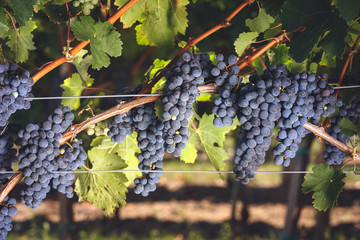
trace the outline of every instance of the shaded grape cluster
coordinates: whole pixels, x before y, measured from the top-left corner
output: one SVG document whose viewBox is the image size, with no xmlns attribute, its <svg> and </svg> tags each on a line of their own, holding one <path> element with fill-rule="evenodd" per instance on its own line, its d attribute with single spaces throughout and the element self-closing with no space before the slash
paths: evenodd
<svg viewBox="0 0 360 240">
<path fill-rule="evenodd" d="M 30 100 L 25 99 L 34 97 L 31 93 L 32 86 L 34 82 L 30 76 L 29 72 L 21 68 L 16 64 L 5 63 L 0 65 L 0 127 L 4 127 L 11 115 L 19 109 L 30 109 Z"/>
<path fill-rule="evenodd" d="M 7 236 L 8 232 L 9 232 L 13 229 L 12 218 L 17 212 L 17 208 L 14 206 L 16 202 L 15 198 L 11 198 L 7 195 L 4 200 L 0 205 L 0 238 L 1 240 L 5 240 Z M 2 185 L 0 182 L 0 187 L 1 189 Z"/>
</svg>

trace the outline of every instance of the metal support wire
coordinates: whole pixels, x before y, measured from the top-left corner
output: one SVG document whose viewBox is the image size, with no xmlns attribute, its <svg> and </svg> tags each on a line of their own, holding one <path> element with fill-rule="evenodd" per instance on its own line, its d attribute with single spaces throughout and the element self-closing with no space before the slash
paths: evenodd
<svg viewBox="0 0 360 240">
<path fill-rule="evenodd" d="M 72 99 L 84 99 L 103 98 L 122 98 L 141 97 L 159 96 L 163 96 L 166 94 L 120 94 L 118 95 L 99 95 L 79 96 L 65 96 L 45 97 L 41 97 L 23 98 L 26 100 L 53 100 Z M 355 85 L 353 86 L 344 86 L 334 87 L 334 89 L 343 89 L 360 88 L 360 85 Z M 211 95 L 215 93 L 213 93 L 201 93 L 201 95 Z"/>
<path fill-rule="evenodd" d="M 120 94 L 118 95 L 99 95 L 79 96 L 65 96 L 45 97 L 41 97 L 23 98 L 26 100 L 53 100 L 72 99 L 84 99 L 103 98 L 123 98 L 142 97 L 159 96 L 163 96 L 166 94 Z M 210 95 L 213 93 L 201 93 L 201 95 Z"/>
<path fill-rule="evenodd" d="M 141 171 L 144 172 L 153 172 L 158 173 L 156 172 L 171 173 L 207 173 L 220 174 L 218 173 L 227 174 L 232 174 L 235 172 L 231 171 L 227 171 L 205 170 L 145 170 Z M 138 172 L 142 172 L 139 170 L 128 170 L 125 169 L 121 170 L 93 170 L 87 171 L 89 170 L 69 171 L 50 171 L 50 173 L 57 174 L 75 173 L 79 174 L 100 173 L 107 173 Z M 273 173 L 280 174 L 302 174 L 313 173 L 313 171 L 257 171 L 254 173 L 261 174 L 266 173 L 275 174 Z M 21 173 L 21 171 L 0 171 L 0 174 L 8 174 Z M 355 173 L 355 171 L 343 171 L 343 173 Z"/>
</svg>

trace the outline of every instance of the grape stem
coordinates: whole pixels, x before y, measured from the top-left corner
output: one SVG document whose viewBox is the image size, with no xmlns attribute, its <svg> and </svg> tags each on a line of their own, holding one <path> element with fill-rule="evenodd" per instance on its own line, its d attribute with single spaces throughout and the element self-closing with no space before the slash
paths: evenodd
<svg viewBox="0 0 360 240">
<path fill-rule="evenodd" d="M 251 4 L 255 1 L 253 0 L 246 0 L 240 5 L 226 18 L 217 25 L 207 31 L 196 38 L 192 39 L 191 37 L 188 42 L 178 53 L 165 67 L 166 68 L 167 68 L 173 64 L 176 60 L 182 56 L 182 54 L 201 41 L 220 29 L 225 28 L 231 25 L 230 21 L 245 7 Z M 162 72 L 160 72 L 154 79 L 139 92 L 139 94 L 141 94 L 149 92 L 152 88 L 163 76 Z"/>
<path fill-rule="evenodd" d="M 88 41 L 83 41 L 81 42 L 68 53 L 67 56 L 63 56 L 53 62 L 42 69 L 33 76 L 34 84 L 44 76 L 51 71 L 60 65 L 66 62 L 70 59 L 74 57 L 78 52 L 87 46 L 90 42 L 90 40 L 86 40 Z M 115 14 L 108 19 L 108 23 L 113 24 L 128 10 L 135 4 L 140 0 L 129 0 L 126 4 L 121 7 Z"/>
<path fill-rule="evenodd" d="M 360 156 L 358 152 L 354 154 L 354 149 L 353 149 L 349 147 L 345 144 L 336 139 L 331 136 L 326 132 L 325 131 L 323 127 L 319 127 L 314 125 L 310 123 L 306 123 L 305 122 L 304 127 L 316 135 L 332 144 L 341 150 L 349 155 L 354 155 L 358 157 Z"/>
</svg>

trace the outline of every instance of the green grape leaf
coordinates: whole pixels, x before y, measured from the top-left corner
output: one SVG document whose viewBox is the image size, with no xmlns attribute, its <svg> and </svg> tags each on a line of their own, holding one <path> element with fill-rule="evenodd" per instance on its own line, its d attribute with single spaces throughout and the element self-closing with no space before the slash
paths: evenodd
<svg viewBox="0 0 360 240">
<path fill-rule="evenodd" d="M 200 120 L 197 129 L 190 124 L 189 129 L 191 134 L 189 138 L 189 141 L 186 147 L 182 152 L 180 159 L 187 163 L 194 163 L 197 156 L 197 150 L 195 146 L 198 142 L 202 150 L 208 157 L 216 169 L 219 170 L 224 169 L 225 165 L 224 161 L 228 159 L 227 153 L 223 147 L 224 146 L 225 136 L 229 131 L 233 130 L 240 125 L 236 117 L 234 121 L 233 125 L 229 127 L 218 128 L 213 125 L 214 116 L 213 114 L 209 115 L 205 113 Z"/>
<path fill-rule="evenodd" d="M 8 2 L 10 6 L 14 11 L 14 15 L 15 19 L 20 25 L 24 25 L 28 22 L 30 18 L 33 14 L 34 9 L 33 5 L 35 5 L 36 0 L 9 0 L 6 2 Z"/>
<path fill-rule="evenodd" d="M 322 56 L 321 61 L 319 63 L 320 65 L 325 66 L 331 68 L 335 68 L 336 66 L 336 56 L 333 56 L 329 54 L 323 53 Z"/>
<path fill-rule="evenodd" d="M 313 206 L 320 211 L 325 211 L 332 208 L 337 204 L 337 200 L 340 193 L 343 189 L 345 183 L 341 180 L 346 176 L 341 170 L 336 170 L 330 167 L 326 164 L 319 164 L 312 168 L 313 172 L 305 176 L 306 181 L 302 185 L 302 192 L 307 193 L 314 191 L 312 198 L 314 199 Z"/>
<path fill-rule="evenodd" d="M 235 41 L 234 44 L 237 55 L 241 56 L 247 47 L 248 46 L 254 42 L 256 42 L 255 41 L 259 34 L 256 32 L 243 32 L 245 33 L 240 33 L 238 37 Z"/>
<path fill-rule="evenodd" d="M 87 75 L 86 81 L 83 81 L 83 80 L 77 72 L 70 77 L 64 80 L 64 82 L 61 86 L 64 90 L 62 96 L 81 96 L 82 91 L 88 87 L 92 86 L 94 79 L 89 76 L 91 75 Z M 76 110 L 79 108 L 80 104 L 80 99 L 76 98 L 72 98 L 70 99 L 63 99 L 61 102 L 62 105 L 70 107 L 72 110 Z"/>
<path fill-rule="evenodd" d="M 146 1 L 139 1 L 132 7 L 123 14 L 120 19 L 123 24 L 124 28 L 130 28 L 142 15 L 145 12 L 146 8 Z M 114 5 L 121 7 L 126 3 L 129 1 L 127 0 L 115 0 Z"/>
<path fill-rule="evenodd" d="M 345 46 L 345 38 L 347 34 L 347 25 L 345 21 L 338 16 L 338 11 L 335 12 L 335 13 L 331 15 L 330 20 L 329 18 L 328 23 L 331 27 L 331 30 L 324 38 L 321 42 L 321 46 L 322 45 L 325 52 L 331 55 L 336 56 L 342 56 L 344 52 Z"/>
<path fill-rule="evenodd" d="M 248 26 L 252 32 L 256 32 L 259 33 L 263 32 L 269 28 L 272 23 L 274 23 L 275 19 L 273 17 L 266 13 L 265 9 L 261 9 L 257 17 L 253 19 L 247 19 L 246 22 L 246 26 Z"/>
<path fill-rule="evenodd" d="M 359 16 L 360 6 L 360 0 L 337 0 L 339 1 L 335 1 L 335 6 L 339 9 L 340 15 L 343 18 L 349 23 L 350 22 L 354 19 Z"/>
<path fill-rule="evenodd" d="M 29 57 L 29 51 L 31 50 L 35 50 L 36 48 L 34 45 L 32 31 L 37 28 L 36 24 L 32 21 L 29 21 L 25 23 L 25 25 L 18 28 L 18 31 L 14 29 L 10 29 L 9 32 L 9 39 L 7 42 L 7 44 L 11 49 L 15 55 L 15 61 L 18 62 L 25 62 Z"/>
<path fill-rule="evenodd" d="M 174 36 L 179 32 L 185 35 L 185 31 L 188 25 L 186 6 L 189 2 L 188 0 L 148 0 L 145 13 L 146 17 L 140 25 L 141 29 L 139 30 L 141 34 L 146 35 L 147 40 L 150 45 L 159 46 L 157 47 L 172 45 L 174 44 Z"/>
<path fill-rule="evenodd" d="M 8 22 L 9 17 L 8 16 L 3 10 L 4 9 L 0 9 L 0 38 L 2 38 L 6 37 L 9 29 Z"/>
<path fill-rule="evenodd" d="M 50 2 L 46 4 L 45 3 L 44 8 L 41 9 L 46 13 L 46 14 L 52 22 L 59 23 L 67 22 L 69 19 L 69 15 L 67 9 L 69 8 L 70 18 L 73 18 L 80 14 L 82 10 L 82 6 L 76 7 L 74 7 L 72 3 L 68 3 L 68 8 L 66 6 L 66 4 L 58 4 L 55 2 Z"/>
<path fill-rule="evenodd" d="M 351 102 L 353 98 L 354 97 L 359 95 L 359 93 L 358 89 L 354 88 L 350 89 L 342 89 L 339 94 L 341 99 L 345 105 L 349 105 Z"/>
<path fill-rule="evenodd" d="M 293 59 L 298 62 L 301 62 L 305 60 L 316 46 L 323 34 L 328 33 L 325 37 L 333 32 L 333 36 L 336 34 L 340 34 L 332 44 L 329 43 L 330 39 L 325 40 L 325 50 L 332 52 L 342 53 L 344 49 L 344 38 L 345 38 L 343 30 L 338 28 L 343 27 L 344 20 L 340 18 L 337 10 L 333 11 L 329 1 L 325 0 L 319 0 L 315 1 L 309 0 L 300 1 L 294 0 L 289 0 L 284 3 L 282 7 L 281 19 L 283 23 L 283 27 L 289 32 L 303 26 L 307 29 L 303 32 L 297 33 L 295 37 L 289 42 L 290 50 L 290 54 Z"/>
<path fill-rule="evenodd" d="M 81 77 L 82 80 L 86 82 L 86 81 L 88 77 L 88 69 L 90 65 L 91 65 L 93 60 L 91 55 L 85 55 L 89 52 L 87 50 L 83 49 L 81 50 L 80 50 L 78 54 L 77 53 L 71 61 L 73 63 Z"/>
<path fill-rule="evenodd" d="M 124 160 L 127 165 L 123 170 L 137 170 L 139 162 L 136 156 L 136 154 L 140 153 L 140 150 L 137 145 L 137 133 L 135 132 L 125 138 L 124 142 L 120 143 L 120 144 L 112 142 L 110 137 L 106 136 L 99 137 L 95 138 L 91 144 L 92 147 L 96 147 L 100 149 L 106 150 L 109 153 L 114 154 L 120 156 Z M 129 182 L 124 183 L 127 187 L 132 183 L 135 178 L 142 175 L 140 171 L 138 172 L 126 172 L 125 174 Z"/>
<path fill-rule="evenodd" d="M 286 64 L 284 65 L 289 66 L 291 62 L 292 62 L 290 57 L 289 56 L 289 47 L 286 46 L 286 44 L 280 44 L 276 46 L 271 48 L 268 50 L 268 54 L 269 60 L 271 65 Z M 289 71 L 291 71 L 290 69 Z"/>
<path fill-rule="evenodd" d="M 360 131 L 360 121 L 356 124 L 355 124 L 349 119 L 345 117 L 341 119 L 339 125 L 340 128 L 342 133 L 348 136 L 359 135 Z"/>
<path fill-rule="evenodd" d="M 93 62 L 92 67 L 99 70 L 103 67 L 109 66 L 110 62 L 109 56 L 115 57 L 119 57 L 122 52 L 122 42 L 120 39 L 120 33 L 118 33 L 112 25 L 107 22 L 96 22 L 92 17 L 88 16 L 80 17 L 80 21 L 74 22 L 72 29 L 75 35 L 78 40 L 85 41 L 90 40 L 90 48 L 93 58 Z"/>
<path fill-rule="evenodd" d="M 100 209 L 104 211 L 104 215 L 108 215 L 114 212 L 115 208 L 125 205 L 127 187 L 125 184 L 128 180 L 124 173 L 116 172 L 96 172 L 90 173 L 78 173 L 75 185 L 75 191 L 79 198 L 79 202 L 86 200 L 95 205 Z M 120 170 L 126 168 L 127 166 L 121 156 L 110 153 L 107 150 L 95 147 L 88 151 L 88 157 L 92 165 L 91 170 L 95 171 L 98 170 Z M 83 167 L 81 170 L 85 170 Z"/>
</svg>

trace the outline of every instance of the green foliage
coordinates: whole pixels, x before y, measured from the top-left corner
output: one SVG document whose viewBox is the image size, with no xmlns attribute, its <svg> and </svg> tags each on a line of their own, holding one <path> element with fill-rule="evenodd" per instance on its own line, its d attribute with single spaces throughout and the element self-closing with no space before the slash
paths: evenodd
<svg viewBox="0 0 360 240">
<path fill-rule="evenodd" d="M 313 172 L 305 176 L 306 181 L 302 185 L 302 192 L 307 193 L 314 191 L 312 198 L 314 199 L 313 206 L 320 211 L 325 211 L 332 208 L 337 204 L 337 200 L 340 193 L 343 189 L 344 183 L 341 179 L 345 178 L 345 174 L 340 170 L 336 170 L 330 167 L 326 164 L 319 164 L 312 168 Z"/>
<path fill-rule="evenodd" d="M 70 61 L 73 63 L 77 70 L 83 82 L 86 82 L 88 78 L 88 69 L 90 65 L 91 65 L 93 60 L 91 55 L 85 55 L 89 52 L 88 51 L 83 49 Z"/>
<path fill-rule="evenodd" d="M 292 0 L 287 0 L 282 7 L 281 20 L 285 29 L 288 31 L 292 31 L 302 26 L 306 27 L 305 31 L 296 35 L 289 44 L 290 46 L 290 54 L 293 59 L 300 62 L 305 60 L 310 54 L 314 48 L 318 45 L 318 41 L 322 39 L 321 44 L 326 52 L 341 57 L 345 46 L 344 40 L 346 33 L 347 26 L 344 20 L 340 17 L 337 9 L 333 10 L 328 0 L 321 0 L 316 1 L 308 0 L 300 1 Z M 332 41 L 334 37 L 336 41 Z"/>
<path fill-rule="evenodd" d="M 256 32 L 259 33 L 263 32 L 269 28 L 271 24 L 275 21 L 273 17 L 266 13 L 265 9 L 261 9 L 257 17 L 253 19 L 247 19 L 246 22 L 246 26 L 248 26 L 252 32 Z"/>
<path fill-rule="evenodd" d="M 214 166 L 217 170 L 224 169 L 225 165 L 224 161 L 228 159 L 227 153 L 224 148 L 225 135 L 230 131 L 235 129 L 240 124 L 236 119 L 231 127 L 218 128 L 213 125 L 214 115 L 208 115 L 205 113 L 199 121 L 198 127 L 194 127 L 194 126 L 190 124 L 189 129 L 191 134 L 188 143 L 186 147 L 182 152 L 180 159 L 187 163 L 194 163 L 196 159 L 198 151 L 195 146 L 197 144 L 201 147 L 202 151 L 206 154 Z"/>
<path fill-rule="evenodd" d="M 25 24 L 33 14 L 34 9 L 33 6 L 36 2 L 36 0 L 7 0 L 7 3 L 8 1 L 10 7 L 14 10 L 14 16 L 17 22 L 21 25 L 25 25 Z"/>
<path fill-rule="evenodd" d="M 74 18 L 75 17 L 81 12 L 82 8 L 80 7 L 74 7 L 73 4 L 68 3 L 67 7 L 65 3 L 60 5 L 53 1 L 48 3 L 42 8 L 51 21 L 56 23 L 60 23 L 67 22 L 69 19 L 69 15 L 70 13 L 70 18 Z M 68 15 L 67 9 L 69 9 L 69 13 Z"/>
<path fill-rule="evenodd" d="M 8 26 L 8 22 L 9 18 L 7 14 L 2 10 L 4 9 L 0 9 L 0 38 L 3 38 L 7 36 L 9 28 Z"/>
<path fill-rule="evenodd" d="M 360 0 L 337 0 L 339 1 L 335 1 L 335 6 L 339 9 L 340 15 L 343 18 L 349 23 L 357 17 L 358 17 L 360 9 Z"/>
<path fill-rule="evenodd" d="M 75 185 L 75 191 L 79 197 L 79 201 L 84 201 L 86 200 L 103 210 L 105 215 L 108 215 L 114 211 L 117 207 L 125 205 L 127 188 L 138 174 L 134 173 L 106 172 L 91 172 L 87 173 L 81 173 L 77 174 L 77 179 Z M 134 154 L 140 150 L 137 148 L 136 137 L 136 133 L 134 133 L 130 136 L 121 144 L 112 143 L 109 137 L 99 137 L 94 140 L 92 144 L 92 149 L 88 151 L 88 156 L 92 171 L 103 170 L 124 170 L 128 169 L 133 170 L 137 168 L 138 161 Z M 85 170 L 83 167 L 81 170 Z"/>
<path fill-rule="evenodd" d="M 64 90 L 62 96 L 81 96 L 82 91 L 93 84 L 94 80 L 94 79 L 89 76 L 91 75 L 86 75 L 86 79 L 84 81 L 77 72 L 70 77 L 64 80 L 64 82 L 61 86 Z M 77 110 L 80 106 L 80 99 L 78 98 L 73 98 L 69 99 L 63 99 L 61 103 L 65 106 L 69 106 L 72 110 Z"/>
<path fill-rule="evenodd" d="M 88 16 L 82 16 L 79 21 L 75 22 L 72 27 L 73 32 L 78 40 L 85 41 L 90 40 L 90 48 L 93 58 L 93 62 L 92 67 L 95 69 L 101 69 L 102 67 L 106 67 L 110 65 L 110 60 L 109 56 L 115 57 L 119 57 L 122 52 L 122 43 L 120 39 L 120 33 L 118 33 L 112 25 L 107 22 L 96 22 L 92 17 Z"/>
<path fill-rule="evenodd" d="M 239 36 L 234 43 L 236 53 L 240 56 L 242 55 L 248 45 L 254 43 L 258 35 L 258 33 L 256 32 L 243 32 L 245 33 L 240 33 Z"/>
<path fill-rule="evenodd" d="M 341 132 L 346 135 L 348 136 L 359 135 L 360 131 L 360 121 L 357 122 L 357 124 L 355 124 L 350 120 L 348 118 L 344 117 L 345 118 L 342 118 L 339 124 L 340 129 L 341 127 Z"/>
<path fill-rule="evenodd" d="M 11 49 L 15 55 L 15 61 L 18 62 L 25 62 L 29 57 L 29 52 L 30 50 L 34 50 L 37 48 L 34 46 L 32 30 L 33 31 L 37 27 L 35 23 L 36 22 L 31 21 L 27 21 L 24 26 L 21 26 L 18 30 L 14 29 L 10 29 L 8 33 L 9 41 L 8 39 L 7 44 Z"/>
<path fill-rule="evenodd" d="M 184 35 L 188 24 L 186 7 L 190 2 L 187 0 L 165 0 L 161 1 L 157 0 L 150 0 L 146 2 L 146 8 L 144 0 L 139 2 L 128 12 L 121 17 L 121 21 L 124 23 L 124 27 L 131 27 L 136 21 L 141 19 L 141 23 L 136 27 L 138 44 L 142 45 L 146 45 L 159 46 L 157 47 L 172 45 L 174 44 L 174 36 L 179 33 Z M 114 4 L 121 6 L 128 1 L 118 0 Z"/>
</svg>

